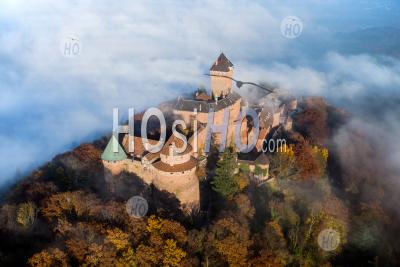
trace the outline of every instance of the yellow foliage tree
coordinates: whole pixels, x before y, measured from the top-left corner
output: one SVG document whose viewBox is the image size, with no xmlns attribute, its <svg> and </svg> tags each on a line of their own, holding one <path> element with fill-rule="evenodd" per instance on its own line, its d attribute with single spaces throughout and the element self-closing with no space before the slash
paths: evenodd
<svg viewBox="0 0 400 267">
<path fill-rule="evenodd" d="M 163 258 L 162 263 L 163 261 L 163 266 L 170 267 L 176 266 L 180 266 L 180 263 L 182 259 L 186 257 L 186 252 L 184 251 L 176 245 L 176 241 L 172 239 L 168 239 L 165 243 L 163 250 Z"/>
<path fill-rule="evenodd" d="M 137 247 L 136 252 L 136 258 L 139 266 L 144 266 L 142 265 L 149 266 L 156 265 L 158 264 L 160 260 L 160 256 L 156 248 L 151 247 L 143 244 L 142 244 Z"/>
<path fill-rule="evenodd" d="M 133 250 L 130 246 L 128 249 L 123 252 L 122 253 L 120 257 L 118 257 L 115 263 L 115 266 L 118 267 L 125 267 L 130 266 L 128 267 L 133 267 L 137 266 L 136 264 L 134 251 Z"/>
<path fill-rule="evenodd" d="M 295 154 L 294 147 L 293 143 L 289 145 L 285 144 L 279 149 L 275 152 L 271 158 L 270 171 L 271 175 L 279 179 L 291 179 L 297 177 L 298 173 L 297 169 L 295 167 L 295 163 L 296 159 Z"/>
<path fill-rule="evenodd" d="M 180 223 L 170 220 L 166 219 L 162 219 L 162 227 L 160 230 L 160 234 L 165 237 L 165 236 L 172 237 L 179 243 L 183 244 L 187 242 L 187 232 L 184 226 L 183 227 Z"/>
<path fill-rule="evenodd" d="M 150 216 L 147 222 L 146 229 L 149 233 L 154 233 L 159 232 L 162 227 L 162 221 L 155 216 L 153 215 L 151 216 Z"/>
<path fill-rule="evenodd" d="M 326 172 L 327 163 L 327 161 L 329 154 L 329 153 L 328 149 L 323 147 L 313 146 L 312 151 L 313 156 L 317 161 L 319 165 L 321 175 L 322 174 Z"/>
<path fill-rule="evenodd" d="M 107 230 L 107 236 L 106 238 L 108 242 L 109 242 L 119 251 L 126 249 L 129 245 L 129 235 L 121 230 L 117 228 L 113 229 L 111 229 Z"/>
<path fill-rule="evenodd" d="M 64 267 L 69 266 L 67 257 L 66 253 L 65 253 L 57 248 L 53 249 L 51 249 L 42 251 L 33 255 L 28 261 L 28 265 L 34 267 L 32 266 L 39 267 L 46 267 L 59 266 Z"/>
<path fill-rule="evenodd" d="M 322 157 L 322 159 L 326 162 L 328 158 L 329 152 L 327 148 L 322 148 L 324 147 L 319 148 L 318 146 L 313 146 L 313 153 L 316 157 L 317 155 Z"/>
<path fill-rule="evenodd" d="M 103 253 L 103 249 L 101 245 L 95 243 L 91 243 L 89 247 L 89 252 L 86 256 L 83 264 L 82 265 L 82 266 L 87 267 L 98 266 L 104 257 Z"/>
<path fill-rule="evenodd" d="M 214 239 L 212 242 L 216 252 L 222 256 L 228 264 L 230 266 L 248 266 L 247 261 L 250 247 L 252 243 L 250 239 L 250 235 L 249 230 L 246 226 L 236 221 L 232 218 L 228 217 L 228 218 L 221 219 L 219 220 L 211 226 L 211 232 Z"/>
<path fill-rule="evenodd" d="M 287 145 L 288 144 L 283 144 L 285 145 L 282 145 L 280 149 L 277 150 L 277 152 L 287 156 L 290 158 L 294 158 L 295 157 L 294 146 L 293 144 Z"/>
<path fill-rule="evenodd" d="M 248 186 L 250 182 L 248 176 L 244 173 L 240 172 L 234 176 L 234 179 L 238 185 L 240 190 L 241 191 Z"/>
<path fill-rule="evenodd" d="M 17 223 L 24 227 L 28 227 L 32 225 L 35 221 L 37 213 L 37 208 L 35 204 L 31 202 L 26 202 L 28 203 L 23 203 L 18 206 L 18 208 L 16 218 Z"/>
</svg>

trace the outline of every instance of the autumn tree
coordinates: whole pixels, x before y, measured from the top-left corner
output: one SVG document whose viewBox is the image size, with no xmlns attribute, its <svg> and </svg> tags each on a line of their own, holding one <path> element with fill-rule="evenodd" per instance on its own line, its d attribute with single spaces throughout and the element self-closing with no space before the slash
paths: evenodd
<svg viewBox="0 0 400 267">
<path fill-rule="evenodd" d="M 166 239 L 163 249 L 163 258 L 162 262 L 163 266 L 169 267 L 180 266 L 180 261 L 181 263 L 182 259 L 186 257 L 186 252 L 177 246 L 176 241 L 172 239 L 168 239 L 167 241 Z"/>
<path fill-rule="evenodd" d="M 228 217 L 229 218 L 224 218 L 217 221 L 212 225 L 210 231 L 212 236 L 209 238 L 209 242 L 212 242 L 214 248 L 224 259 L 230 266 L 247 266 L 247 262 L 249 255 L 250 251 L 249 250 L 252 243 L 248 226 L 239 223 L 232 218 Z"/>
<path fill-rule="evenodd" d="M 23 203 L 19 205 L 18 206 L 16 218 L 17 223 L 23 227 L 26 228 L 34 224 L 37 214 L 37 208 L 35 204 L 31 202 L 26 202 L 28 203 Z"/>
<path fill-rule="evenodd" d="M 309 143 L 306 141 L 305 142 L 301 142 L 295 145 L 294 151 L 296 160 L 296 166 L 299 170 L 300 178 L 304 180 L 310 180 L 318 179 L 322 175 L 321 171 L 322 171 L 315 158 L 312 148 Z"/>
<path fill-rule="evenodd" d="M 295 116 L 294 123 L 296 129 L 305 136 L 309 138 L 313 144 L 324 144 L 329 135 L 328 118 L 327 109 L 327 105 L 322 98 L 314 97 L 316 98 L 309 98 L 303 103 L 301 111 Z"/>
<path fill-rule="evenodd" d="M 278 265 L 287 265 L 290 260 L 289 250 L 288 252 L 287 244 L 282 227 L 277 221 L 271 221 L 266 223 L 264 230 L 263 236 L 265 239 L 266 244 L 265 249 L 267 249 L 274 252 L 275 257 L 274 260 Z"/>
<path fill-rule="evenodd" d="M 161 219 L 153 215 L 148 218 L 146 228 L 147 236 L 137 248 L 136 253 L 137 262 L 140 266 L 144 265 L 147 266 L 151 265 L 174 266 L 181 266 L 181 261 L 187 256 L 187 252 L 182 248 L 187 242 L 186 230 L 183 226 L 176 222 L 165 219 Z"/>
<path fill-rule="evenodd" d="M 294 145 L 287 145 L 285 144 L 282 148 L 276 151 L 270 158 L 270 174 L 279 179 L 293 179 L 297 178 L 298 174 L 298 170 L 296 169 L 295 162 L 296 160 L 294 150 Z"/>
<path fill-rule="evenodd" d="M 131 247 L 129 239 L 129 234 L 117 228 L 112 228 L 114 229 L 109 229 L 107 230 L 106 239 L 106 243 L 108 242 L 112 244 L 117 251 L 117 255 L 115 259 L 115 265 L 118 266 L 136 266 L 136 260 L 133 248 Z"/>
<path fill-rule="evenodd" d="M 222 266 L 226 263 L 223 257 L 216 250 L 214 246 L 215 237 L 214 233 L 210 231 L 206 228 L 202 228 L 201 230 L 194 229 L 189 232 L 188 237 L 188 244 L 189 250 L 191 255 L 196 255 L 202 266 Z"/>
<path fill-rule="evenodd" d="M 53 218 L 57 218 L 63 215 L 74 215 L 79 217 L 84 216 L 94 215 L 102 211 L 102 206 L 100 200 L 93 194 L 88 194 L 82 191 L 75 191 L 73 192 L 66 192 L 53 195 L 49 198 L 44 207 L 42 211 L 45 217 L 49 219 Z"/>
<path fill-rule="evenodd" d="M 114 249 L 110 246 L 106 244 L 93 242 L 89 244 L 87 252 L 83 261 L 81 264 L 83 266 L 111 266 L 115 265 L 115 260 L 117 257 Z"/>
<path fill-rule="evenodd" d="M 117 228 L 113 228 L 115 229 L 108 229 L 107 231 L 106 238 L 107 242 L 111 243 L 117 250 L 118 251 L 125 250 L 129 245 L 129 235 L 121 230 Z"/>
<path fill-rule="evenodd" d="M 69 264 L 68 257 L 66 253 L 57 248 L 51 248 L 53 249 L 44 250 L 40 252 L 33 255 L 28 261 L 28 265 L 34 267 L 63 267 L 70 266 Z"/>
<path fill-rule="evenodd" d="M 327 169 L 327 162 L 329 154 L 328 149 L 323 147 L 313 146 L 312 149 L 312 153 L 313 157 L 319 168 L 319 173 L 322 175 L 326 173 Z"/>
<path fill-rule="evenodd" d="M 257 256 L 253 258 L 249 261 L 250 266 L 259 267 L 281 267 L 285 266 L 281 259 L 275 255 L 272 250 L 268 249 L 263 249 L 259 251 Z"/>
<path fill-rule="evenodd" d="M 53 182 L 33 181 L 28 188 L 25 189 L 25 194 L 28 200 L 36 203 L 40 203 L 50 197 L 51 195 L 56 193 L 58 189 L 54 183 Z"/>
<path fill-rule="evenodd" d="M 254 217 L 255 213 L 255 209 L 252 205 L 250 200 L 248 196 L 242 193 L 239 194 L 234 197 L 234 202 L 236 206 L 237 210 L 241 216 L 243 216 L 250 220 L 251 219 Z"/>
<path fill-rule="evenodd" d="M 115 265 L 115 260 L 119 258 L 118 250 L 110 240 L 111 239 L 117 243 L 123 238 L 118 230 L 108 232 L 103 226 L 95 223 L 78 222 L 65 237 L 65 245 L 70 256 L 75 261 L 84 266 L 96 266 L 101 263 L 106 266 L 111 266 Z M 110 238 L 106 237 L 110 236 Z"/>
</svg>

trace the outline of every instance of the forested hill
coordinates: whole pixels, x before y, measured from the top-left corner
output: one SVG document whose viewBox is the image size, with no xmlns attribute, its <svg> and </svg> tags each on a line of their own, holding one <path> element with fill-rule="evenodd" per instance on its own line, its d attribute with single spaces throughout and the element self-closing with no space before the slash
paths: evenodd
<svg viewBox="0 0 400 267">
<path fill-rule="evenodd" d="M 287 139 L 287 149 L 283 152 L 270 153 L 270 174 L 274 181 L 259 185 L 254 183 L 247 168 L 241 168 L 237 174 L 226 167 L 236 164 L 232 151 L 228 149 L 222 154 L 211 152 L 206 167 L 197 169 L 201 187 L 201 210 L 191 216 L 185 215 L 180 211 L 177 199 L 172 195 L 145 184 L 137 176 L 123 172 L 118 178 L 122 184 L 115 194 L 109 193 L 104 179 L 103 168 L 100 157 L 108 139 L 104 137 L 90 144 L 83 144 L 71 151 L 58 156 L 20 181 L 8 191 L 0 209 L 0 266 L 263 266 L 400 266 L 399 220 L 392 206 L 386 204 L 393 194 L 392 189 L 381 179 L 383 172 L 374 164 L 367 137 L 363 133 L 347 128 L 352 116 L 330 105 L 320 98 L 306 98 L 299 104 L 299 108 L 294 117 L 294 131 L 282 131 L 279 137 Z M 126 211 L 126 202 L 132 195 L 140 195 L 147 199 L 150 207 L 146 217 L 138 219 L 129 216 Z M 318 234 L 325 229 L 333 229 L 340 233 L 340 244 L 334 251 L 325 251 L 317 244 Z"/>
</svg>

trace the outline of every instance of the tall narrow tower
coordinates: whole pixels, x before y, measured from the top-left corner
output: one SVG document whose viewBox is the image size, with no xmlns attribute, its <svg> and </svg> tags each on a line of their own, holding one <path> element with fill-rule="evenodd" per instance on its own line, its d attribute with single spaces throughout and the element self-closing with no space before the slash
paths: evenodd
<svg viewBox="0 0 400 267">
<path fill-rule="evenodd" d="M 233 65 L 227 57 L 222 53 L 221 53 L 210 69 L 211 85 L 211 92 L 213 98 L 223 98 L 232 91 L 232 80 L 228 78 L 222 76 L 233 77 Z"/>
</svg>

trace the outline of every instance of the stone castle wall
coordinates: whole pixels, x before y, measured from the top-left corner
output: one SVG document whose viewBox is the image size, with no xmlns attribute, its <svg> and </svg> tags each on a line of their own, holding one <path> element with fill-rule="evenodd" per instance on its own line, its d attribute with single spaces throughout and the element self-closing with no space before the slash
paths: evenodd
<svg viewBox="0 0 400 267">
<path fill-rule="evenodd" d="M 126 172 L 133 173 L 140 177 L 146 184 L 153 184 L 160 190 L 165 190 L 175 195 L 181 203 L 182 207 L 185 211 L 190 212 L 199 207 L 200 199 L 199 184 L 197 176 L 195 174 L 196 167 L 190 170 L 183 172 L 176 172 L 172 173 L 163 172 L 154 168 L 152 165 L 145 169 L 140 161 L 128 159 L 114 162 L 103 161 L 105 175 L 105 179 L 111 192 L 115 193 L 116 179 L 115 181 L 117 175 L 125 171 Z M 190 207 L 191 210 L 187 209 Z"/>
<path fill-rule="evenodd" d="M 183 206 L 198 207 L 200 202 L 200 192 L 198 179 L 195 173 L 196 167 L 191 170 L 180 173 L 175 173 L 171 174 L 167 172 L 158 171 L 157 175 L 154 180 L 153 183 L 158 189 L 167 191 L 175 194 L 180 201 Z"/>
<path fill-rule="evenodd" d="M 185 153 L 187 154 L 173 155 L 175 156 L 161 154 L 160 157 L 162 161 L 168 164 L 170 164 L 175 165 L 184 163 L 190 160 L 191 156 L 190 153 Z"/>
<path fill-rule="evenodd" d="M 227 108 L 229 108 L 229 114 L 228 123 L 226 145 L 235 144 L 235 136 L 236 122 L 240 115 L 241 109 L 241 101 L 239 100 Z M 175 114 L 185 121 L 187 127 L 192 126 L 194 118 L 193 112 L 189 111 L 175 110 Z M 222 125 L 224 120 L 224 109 L 214 112 L 213 123 L 215 125 Z M 198 149 L 204 149 L 206 134 L 206 129 L 198 132 Z M 197 117 L 198 123 L 208 124 L 208 113 L 204 113 L 198 112 Z M 219 133 L 215 134 L 216 140 L 214 141 L 218 144 L 219 142 L 220 144 L 221 136 Z M 193 137 L 189 142 L 193 148 Z M 245 130 L 245 126 L 243 126 L 241 131 Z"/>
</svg>

